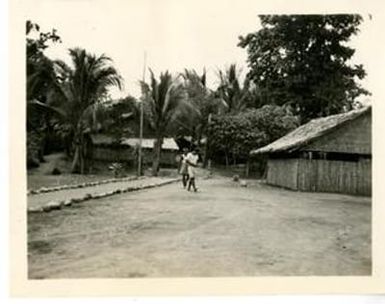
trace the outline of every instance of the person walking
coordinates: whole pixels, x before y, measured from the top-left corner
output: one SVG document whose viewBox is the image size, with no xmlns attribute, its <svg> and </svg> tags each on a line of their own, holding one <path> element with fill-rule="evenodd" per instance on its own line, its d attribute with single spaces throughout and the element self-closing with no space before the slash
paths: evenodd
<svg viewBox="0 0 385 304">
<path fill-rule="evenodd" d="M 183 148 L 183 152 L 181 155 L 181 159 L 180 170 L 179 172 L 182 176 L 182 183 L 184 188 L 186 188 L 189 179 L 188 170 L 188 165 L 186 160 L 187 158 L 188 152 L 188 148 Z"/>
<path fill-rule="evenodd" d="M 187 154 L 186 160 L 188 167 L 188 171 L 189 179 L 188 186 L 187 190 L 190 191 L 191 189 L 192 186 L 195 193 L 198 189 L 195 182 L 196 173 L 196 169 L 198 162 L 199 159 L 198 150 L 199 149 L 195 148 L 191 152 Z"/>
</svg>

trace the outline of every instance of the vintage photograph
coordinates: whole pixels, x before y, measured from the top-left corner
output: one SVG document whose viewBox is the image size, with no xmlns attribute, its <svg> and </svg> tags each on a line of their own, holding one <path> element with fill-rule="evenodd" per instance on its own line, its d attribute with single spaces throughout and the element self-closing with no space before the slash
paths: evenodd
<svg viewBox="0 0 385 304">
<path fill-rule="evenodd" d="M 372 52 L 375 47 L 372 26 L 376 17 L 368 13 L 261 14 L 256 0 L 252 6 L 239 1 L 230 5 L 208 5 L 202 1 L 120 1 L 89 1 L 39 0 L 27 10 L 25 17 L 26 132 L 27 220 L 27 252 L 28 280 L 64 279 L 191 278 L 293 276 L 371 276 L 373 272 L 372 243 Z"/>
</svg>

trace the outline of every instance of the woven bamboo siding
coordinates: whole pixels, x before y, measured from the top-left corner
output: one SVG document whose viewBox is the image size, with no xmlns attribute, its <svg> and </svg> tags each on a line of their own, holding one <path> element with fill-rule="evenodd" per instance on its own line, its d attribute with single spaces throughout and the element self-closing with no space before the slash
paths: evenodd
<svg viewBox="0 0 385 304">
<path fill-rule="evenodd" d="M 343 125 L 329 134 L 327 134 L 318 139 L 313 143 L 305 147 L 303 150 L 311 151 L 340 152 L 362 154 L 371 154 L 371 111 L 360 117 Z"/>
<path fill-rule="evenodd" d="M 298 168 L 298 189 L 304 191 L 329 192 L 364 195 L 371 195 L 371 160 L 363 160 L 356 162 L 317 160 L 313 160 L 299 159 Z"/>
<path fill-rule="evenodd" d="M 297 188 L 298 159 L 268 159 L 267 183 L 272 185 L 276 185 L 287 188 L 296 190 Z"/>
</svg>

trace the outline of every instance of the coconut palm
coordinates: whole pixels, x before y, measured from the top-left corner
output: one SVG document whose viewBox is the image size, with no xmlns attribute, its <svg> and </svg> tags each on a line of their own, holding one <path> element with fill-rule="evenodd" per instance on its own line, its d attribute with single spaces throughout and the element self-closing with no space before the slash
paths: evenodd
<svg viewBox="0 0 385 304">
<path fill-rule="evenodd" d="M 206 71 L 204 70 L 202 75 L 200 75 L 194 70 L 186 70 L 182 75 L 184 79 L 184 84 L 186 91 L 188 95 L 189 102 L 193 105 L 194 110 L 191 117 L 198 129 L 195 135 L 199 139 L 204 132 L 208 119 L 209 115 L 217 114 L 225 112 L 228 106 L 226 102 L 222 99 L 217 97 L 215 93 L 209 89 L 206 85 Z"/>
<path fill-rule="evenodd" d="M 86 132 L 91 130 L 92 126 L 95 125 L 96 114 L 100 108 L 99 104 L 106 95 L 110 86 L 122 87 L 122 80 L 117 71 L 111 64 L 111 59 L 104 55 L 98 56 L 88 53 L 83 49 L 77 48 L 68 50 L 72 60 L 73 68 L 60 61 L 55 62 L 55 67 L 57 71 L 57 79 L 55 89 L 51 93 L 49 105 L 59 116 L 61 126 L 71 136 L 72 140 L 73 159 L 71 171 L 85 173 L 85 167 L 86 149 L 84 136 Z"/>
<path fill-rule="evenodd" d="M 154 74 L 150 69 L 150 81 L 148 85 L 146 82 L 141 81 L 142 95 L 142 99 L 145 117 L 148 124 L 155 136 L 155 140 L 153 150 L 153 154 L 152 175 L 157 176 L 159 170 L 161 151 L 164 137 L 178 124 L 178 117 L 182 116 L 186 110 L 187 107 L 185 91 L 183 85 L 167 71 L 160 74 L 159 81 L 155 78 Z"/>
<path fill-rule="evenodd" d="M 206 136 L 206 143 L 204 147 L 203 162 L 206 166 L 207 158 L 207 151 L 209 140 L 207 137 L 207 129 L 210 119 L 213 115 L 222 113 L 226 111 L 227 105 L 223 99 L 217 97 L 214 92 L 207 88 L 206 83 L 206 71 L 204 70 L 202 75 L 200 75 L 194 70 L 186 70 L 182 75 L 184 79 L 184 84 L 188 97 L 189 102 L 192 106 L 191 116 L 190 115 L 184 119 L 189 122 L 189 130 L 194 142 L 200 144 L 203 137 Z"/>
<path fill-rule="evenodd" d="M 238 113 L 244 110 L 248 107 L 250 95 L 250 83 L 247 77 L 242 85 L 239 79 L 240 75 L 240 71 L 235 64 L 231 64 L 225 71 L 219 71 L 219 86 L 217 90 L 217 93 L 222 100 L 227 104 L 227 112 L 232 113 Z"/>
<path fill-rule="evenodd" d="M 206 74 L 205 70 L 201 76 L 194 70 L 187 70 L 181 75 L 184 80 L 184 85 L 187 95 L 189 104 L 193 107 L 190 115 L 182 118 L 181 124 L 186 131 L 192 136 L 192 141 L 200 141 L 209 110 L 210 104 L 210 92 L 206 86 Z"/>
</svg>

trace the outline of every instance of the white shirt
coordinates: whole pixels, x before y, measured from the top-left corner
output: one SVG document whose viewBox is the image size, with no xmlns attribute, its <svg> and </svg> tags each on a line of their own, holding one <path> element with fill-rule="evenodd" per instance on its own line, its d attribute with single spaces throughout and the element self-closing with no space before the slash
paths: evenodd
<svg viewBox="0 0 385 304">
<path fill-rule="evenodd" d="M 186 164 L 186 161 L 188 154 L 187 155 L 183 154 L 181 155 L 182 163 L 185 164 Z"/>
<path fill-rule="evenodd" d="M 194 154 L 190 152 L 190 153 L 187 154 L 186 158 L 187 162 L 193 165 L 197 165 L 199 157 L 198 154 L 195 154 L 194 156 Z"/>
</svg>

